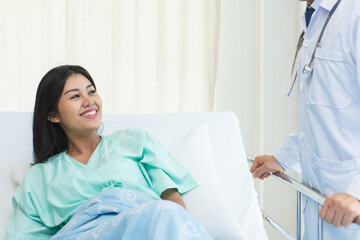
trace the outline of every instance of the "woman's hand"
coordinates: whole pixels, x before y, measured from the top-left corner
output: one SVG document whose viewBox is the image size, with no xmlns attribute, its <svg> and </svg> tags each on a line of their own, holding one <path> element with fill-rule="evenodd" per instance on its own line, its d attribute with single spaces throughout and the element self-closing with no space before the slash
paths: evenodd
<svg viewBox="0 0 360 240">
<path fill-rule="evenodd" d="M 271 175 L 271 173 L 279 172 L 283 172 L 285 171 L 277 161 L 274 156 L 270 155 L 263 155 L 261 156 L 257 156 L 254 160 L 254 162 L 250 169 L 250 171 L 252 174 L 254 178 L 258 178 L 262 180 L 267 177 Z"/>
<path fill-rule="evenodd" d="M 360 203 L 358 199 L 349 194 L 343 193 L 337 193 L 327 197 L 322 207 L 319 215 L 328 223 L 333 225 L 337 227 L 343 226 L 348 227 L 360 216 Z"/>
<path fill-rule="evenodd" d="M 176 188 L 170 188 L 172 189 L 168 189 L 164 191 L 163 191 L 160 197 L 164 200 L 169 200 L 174 202 L 180 205 L 186 209 L 185 203 L 184 203 L 182 198 Z"/>
</svg>

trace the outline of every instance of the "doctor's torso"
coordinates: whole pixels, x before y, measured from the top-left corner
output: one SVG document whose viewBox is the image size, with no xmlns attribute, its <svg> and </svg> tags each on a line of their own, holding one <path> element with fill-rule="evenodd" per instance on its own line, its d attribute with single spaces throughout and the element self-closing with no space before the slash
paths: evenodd
<svg viewBox="0 0 360 240">
<path fill-rule="evenodd" d="M 309 26 L 305 31 L 304 40 L 300 51 L 298 92 L 299 110 L 298 129 L 297 133 L 301 146 L 319 157 L 332 161 L 344 161 L 353 159 L 358 162 L 360 158 L 360 104 L 359 69 L 360 51 L 359 14 L 360 4 L 355 0 L 343 0 L 335 11 L 326 28 L 319 47 L 316 51 L 314 62 L 313 71 L 310 76 L 302 72 L 303 67 L 309 63 L 322 28 L 329 13 L 329 9 L 326 9 L 326 3 L 331 1 L 323 0 L 313 15 Z"/>
</svg>

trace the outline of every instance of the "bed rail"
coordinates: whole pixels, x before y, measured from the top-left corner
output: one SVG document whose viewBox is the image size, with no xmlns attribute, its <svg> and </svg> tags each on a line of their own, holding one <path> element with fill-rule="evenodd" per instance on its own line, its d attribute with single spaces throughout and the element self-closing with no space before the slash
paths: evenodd
<svg viewBox="0 0 360 240">
<path fill-rule="evenodd" d="M 262 212 L 263 218 L 268 222 L 276 229 L 286 238 L 290 240 L 301 240 L 301 213 L 302 215 L 301 206 L 301 199 L 303 194 L 317 202 L 318 206 L 318 210 L 320 210 L 326 198 L 319 192 L 313 189 L 306 186 L 297 180 L 290 176 L 285 173 L 273 173 L 272 176 L 282 182 L 288 185 L 297 191 L 297 226 L 296 237 L 294 237 L 285 230 L 281 225 L 277 223 L 273 220 L 263 211 Z M 318 225 L 318 230 L 317 239 L 322 240 L 322 220 L 319 216 Z M 248 154 L 247 155 L 247 160 L 251 165 L 254 161 L 254 157 Z M 357 217 L 355 223 L 360 224 L 360 217 Z"/>
</svg>

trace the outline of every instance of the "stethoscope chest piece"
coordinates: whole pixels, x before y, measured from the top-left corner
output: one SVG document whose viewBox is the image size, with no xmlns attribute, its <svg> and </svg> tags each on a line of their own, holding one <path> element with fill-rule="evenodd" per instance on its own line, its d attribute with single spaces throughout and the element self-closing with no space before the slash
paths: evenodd
<svg viewBox="0 0 360 240">
<path fill-rule="evenodd" d="M 310 75 L 313 69 L 310 65 L 306 64 L 303 69 L 302 73 L 308 75 Z"/>
</svg>

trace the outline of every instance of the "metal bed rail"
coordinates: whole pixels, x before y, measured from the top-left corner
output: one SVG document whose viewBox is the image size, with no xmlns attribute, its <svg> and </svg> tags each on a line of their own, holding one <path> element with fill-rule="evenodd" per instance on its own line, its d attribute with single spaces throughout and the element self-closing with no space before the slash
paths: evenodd
<svg viewBox="0 0 360 240">
<path fill-rule="evenodd" d="M 285 237 L 290 240 L 301 240 L 301 199 L 303 194 L 310 198 L 318 203 L 319 212 L 325 200 L 325 197 L 321 195 L 321 193 L 302 184 L 302 183 L 290 176 L 285 173 L 273 173 L 272 176 L 284 183 L 288 185 L 297 191 L 297 228 L 296 237 L 294 237 L 289 233 L 279 224 L 268 216 L 263 210 L 262 212 L 263 218 L 268 222 L 276 229 Z M 318 230 L 317 239 L 322 240 L 322 220 L 319 216 L 318 225 Z M 252 164 L 255 158 L 247 154 L 247 161 Z"/>
</svg>

